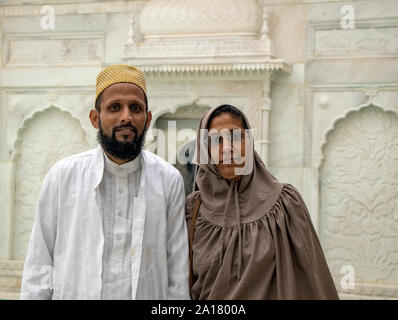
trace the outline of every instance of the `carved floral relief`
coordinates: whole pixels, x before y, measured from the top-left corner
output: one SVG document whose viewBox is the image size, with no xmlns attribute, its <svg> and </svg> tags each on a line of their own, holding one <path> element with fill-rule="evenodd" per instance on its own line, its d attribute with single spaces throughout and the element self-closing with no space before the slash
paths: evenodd
<svg viewBox="0 0 398 320">
<path fill-rule="evenodd" d="M 19 134 L 19 142 L 17 146 L 16 187 L 15 220 L 15 247 L 14 258 L 23 259 L 25 256 L 30 234 L 34 219 L 35 208 L 38 197 L 40 193 L 42 182 L 47 172 L 57 161 L 70 155 L 84 151 L 89 149 L 85 134 L 80 125 L 79 121 L 71 117 L 69 113 L 60 111 L 59 109 L 52 107 L 35 115 L 25 123 L 24 127 Z"/>
<path fill-rule="evenodd" d="M 398 116 L 391 112 L 385 112 L 379 108 L 371 106 L 354 112 L 350 112 L 345 119 L 337 121 L 333 130 L 328 134 L 327 143 L 324 147 L 324 161 L 321 168 L 321 206 L 320 210 L 321 232 L 321 239 L 325 254 L 335 280 L 339 281 L 342 275 L 339 270 L 345 265 L 352 265 L 355 270 L 355 280 L 365 286 L 383 287 L 386 283 L 395 288 L 391 293 L 398 297 L 398 140 Z M 378 295 L 384 295 L 385 290 L 378 290 Z M 357 291 L 362 287 L 357 286 Z"/>
</svg>

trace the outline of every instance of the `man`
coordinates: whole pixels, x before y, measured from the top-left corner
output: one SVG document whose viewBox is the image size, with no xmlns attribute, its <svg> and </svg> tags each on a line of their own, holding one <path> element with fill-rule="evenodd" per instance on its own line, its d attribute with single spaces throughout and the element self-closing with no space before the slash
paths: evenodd
<svg viewBox="0 0 398 320">
<path fill-rule="evenodd" d="M 89 115 L 93 127 L 98 129 L 98 139 L 100 144 L 96 149 L 69 157 L 58 162 L 46 175 L 36 209 L 36 214 L 24 268 L 21 292 L 21 299 L 189 299 L 188 241 L 184 213 L 184 189 L 182 177 L 177 170 L 156 155 L 141 149 L 152 116 L 148 108 L 144 75 L 136 68 L 125 65 L 110 65 L 98 75 L 96 85 L 96 106 Z"/>
</svg>

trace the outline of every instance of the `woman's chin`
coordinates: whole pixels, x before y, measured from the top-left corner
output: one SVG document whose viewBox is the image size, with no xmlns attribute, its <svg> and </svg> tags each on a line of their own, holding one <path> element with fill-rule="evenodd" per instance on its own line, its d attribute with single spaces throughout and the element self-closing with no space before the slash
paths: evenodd
<svg viewBox="0 0 398 320">
<path fill-rule="evenodd" d="M 238 178 L 240 176 L 235 174 L 235 170 L 239 168 L 238 167 L 234 165 L 231 164 L 227 165 L 220 164 L 219 163 L 218 168 L 222 176 L 226 179 L 230 180 Z"/>
</svg>

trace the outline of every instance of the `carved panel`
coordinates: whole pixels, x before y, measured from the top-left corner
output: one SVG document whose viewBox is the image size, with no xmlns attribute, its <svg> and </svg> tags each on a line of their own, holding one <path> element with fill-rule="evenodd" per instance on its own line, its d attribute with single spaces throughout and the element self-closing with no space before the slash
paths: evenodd
<svg viewBox="0 0 398 320">
<path fill-rule="evenodd" d="M 377 21 L 356 19 L 355 25 L 355 29 L 343 29 L 340 24 L 340 21 L 328 22 L 318 22 L 310 23 L 308 27 L 307 50 L 308 60 L 314 60 L 354 59 L 373 58 L 398 58 L 398 47 L 396 41 L 398 34 L 398 20 L 385 20 Z"/>
<path fill-rule="evenodd" d="M 51 4 L 55 9 L 56 15 L 63 15 L 90 14 L 111 13 L 122 13 L 129 12 L 133 10 L 140 11 L 147 1 L 148 0 L 138 1 L 113 1 L 105 2 L 101 0 L 96 2 L 91 1 L 89 2 L 80 1 L 76 3 L 60 3 L 52 2 Z M 15 0 L 1 0 L 2 5 L 0 8 L 0 16 L 11 17 L 38 16 L 43 16 L 40 12 L 43 5 L 42 1 L 30 1 L 29 4 L 19 1 L 23 5 L 16 5 Z"/>
<path fill-rule="evenodd" d="M 20 260 L 0 260 L 0 299 L 9 299 L 15 295 L 15 293 L 19 293 L 21 284 L 22 273 L 24 261 Z M 17 296 L 13 298 L 18 298 Z"/>
<path fill-rule="evenodd" d="M 9 36 L 6 40 L 6 45 L 5 64 L 9 66 L 30 65 L 57 65 L 72 64 L 76 65 L 87 64 L 98 64 L 103 60 L 104 52 L 103 54 L 104 46 L 101 34 L 90 34 L 56 34 L 46 38 L 42 35 L 17 35 Z M 29 50 L 25 50 L 28 46 Z"/>
<path fill-rule="evenodd" d="M 355 288 L 348 293 L 394 297 L 398 297 L 398 207 L 398 116 L 392 112 L 384 112 L 379 108 L 371 106 L 348 114 L 346 118 L 338 121 L 327 137 L 328 142 L 324 148 L 325 159 L 321 169 L 321 217 L 321 240 L 330 267 L 335 280 L 341 280 L 341 268 L 347 264 L 355 268 Z"/>
<path fill-rule="evenodd" d="M 17 163 L 16 181 L 15 244 L 15 250 L 14 257 L 20 259 L 25 257 L 28 242 L 34 218 L 35 207 L 41 188 L 41 184 L 46 174 L 53 164 L 64 157 L 89 149 L 85 134 L 77 120 L 72 118 L 69 113 L 62 112 L 58 109 L 51 107 L 43 112 L 36 114 L 32 119 L 28 120 L 20 135 L 17 151 L 18 156 Z"/>
<path fill-rule="evenodd" d="M 241 0 L 222 0 L 214 1 L 203 0 L 199 1 L 195 0 L 177 0 L 173 1 L 149 1 L 143 9 L 140 16 L 141 20 L 140 26 L 143 34 L 152 36 L 156 35 L 195 34 L 211 34 L 230 33 L 234 32 L 255 35 L 259 32 L 262 24 L 262 12 L 257 0 L 246 0 L 243 6 Z M 209 10 L 210 6 L 213 9 Z M 173 23 L 168 22 L 173 21 Z"/>
</svg>

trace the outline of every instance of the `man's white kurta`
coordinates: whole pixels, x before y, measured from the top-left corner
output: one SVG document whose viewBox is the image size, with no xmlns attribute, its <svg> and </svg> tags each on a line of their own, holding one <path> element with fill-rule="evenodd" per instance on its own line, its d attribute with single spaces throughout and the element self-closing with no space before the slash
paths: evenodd
<svg viewBox="0 0 398 320">
<path fill-rule="evenodd" d="M 131 248 L 134 201 L 138 194 L 139 181 L 141 170 L 141 157 L 140 155 L 133 160 L 120 165 L 110 160 L 104 152 L 104 174 L 101 183 L 99 184 L 100 204 L 100 209 L 102 217 L 102 225 L 104 236 L 104 243 L 102 263 L 102 286 L 101 299 L 106 300 L 128 300 L 132 297 L 131 283 Z"/>
<path fill-rule="evenodd" d="M 46 176 L 36 209 L 36 214 L 24 267 L 21 291 L 21 299 L 100 299 L 102 282 L 102 257 L 104 245 L 104 238 L 99 207 L 99 185 L 102 179 L 104 170 L 104 160 L 101 147 L 99 145 L 96 149 L 66 158 L 53 166 Z M 159 157 L 147 151 L 142 151 L 140 184 L 137 196 L 134 200 L 131 257 L 132 299 L 189 299 L 189 272 L 188 239 L 184 213 L 185 194 L 182 177 L 176 169 Z"/>
</svg>

